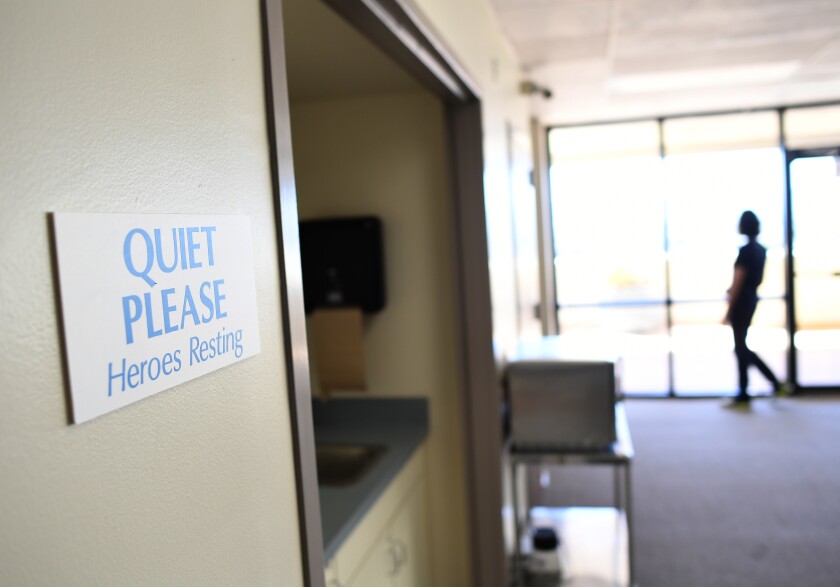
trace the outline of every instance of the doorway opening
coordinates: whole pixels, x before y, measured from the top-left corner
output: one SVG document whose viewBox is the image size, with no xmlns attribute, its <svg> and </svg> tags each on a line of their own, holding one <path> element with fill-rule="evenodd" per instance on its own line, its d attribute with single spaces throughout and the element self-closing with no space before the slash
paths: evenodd
<svg viewBox="0 0 840 587">
<path fill-rule="evenodd" d="M 404 137 L 434 134 L 424 156 L 411 158 L 412 150 L 401 147 L 384 155 L 400 156 L 410 166 L 426 160 L 443 161 L 444 173 L 398 173 L 381 159 L 370 174 L 360 178 L 360 169 L 341 169 L 346 160 L 339 148 L 333 149 L 330 169 L 334 185 L 320 202 L 307 198 L 306 216 L 357 214 L 359 199 L 373 194 L 359 192 L 362 179 L 372 188 L 387 187 L 376 203 L 402 219 L 386 226 L 386 259 L 423 244 L 445 254 L 445 267 L 426 262 L 426 267 L 447 275 L 452 287 L 442 287 L 427 297 L 451 305 L 447 324 L 435 332 L 438 346 L 425 337 L 425 351 L 445 355 L 447 376 L 456 380 L 454 386 L 426 385 L 427 392 L 436 394 L 430 417 L 437 419 L 428 442 L 431 452 L 449 448 L 445 458 L 430 457 L 431 468 L 453 466 L 453 471 L 429 470 L 431 521 L 438 533 L 429 572 L 453 576 L 457 584 L 472 582 L 490 587 L 503 584 L 504 569 L 498 460 L 502 441 L 497 408 L 487 391 L 498 386 L 493 355 L 483 180 L 481 102 L 470 81 L 457 72 L 456 61 L 414 21 L 408 5 L 396 0 L 378 3 L 355 1 L 266 0 L 267 97 L 281 263 L 285 342 L 306 585 L 323 585 L 325 576 L 310 391 L 310 373 L 300 263 L 298 196 L 294 177 L 300 153 L 311 147 L 315 155 L 307 190 L 330 183 L 313 175 L 329 166 L 318 164 L 318 144 L 293 144 L 293 127 L 311 126 L 327 133 L 341 125 L 355 125 L 357 143 L 345 145 L 356 158 L 383 146 L 367 144 L 366 119 L 370 119 L 381 133 L 396 130 L 389 122 L 412 125 L 432 121 Z M 377 98 L 299 96 L 290 120 L 285 64 L 292 51 L 300 60 L 289 59 L 289 79 L 301 73 L 312 92 L 335 92 L 342 84 L 362 93 L 390 91 L 375 84 L 383 81 L 378 64 L 391 71 L 390 81 L 411 85 L 402 99 L 381 101 L 376 109 Z M 435 216 L 426 209 L 411 219 L 412 207 L 399 205 L 407 184 L 428 186 L 430 176 L 437 182 L 431 190 L 436 213 L 448 223 L 434 223 Z M 404 263 L 386 267 L 403 289 L 389 293 L 391 309 L 400 306 L 403 317 L 410 314 L 404 291 L 415 265 Z M 327 4 L 347 21 L 329 13 L 337 27 L 327 31 L 307 19 Z M 329 41 L 351 39 L 355 48 L 369 57 L 354 61 L 352 51 L 338 53 L 338 63 Z M 311 38 L 308 48 L 299 52 L 286 43 L 291 28 Z M 415 332 L 404 328 L 388 342 L 392 357 Z M 445 534 L 451 523 L 435 523 L 449 513 L 467 528 Z M 399 382 L 402 388 L 417 382 L 405 371 Z M 456 446 L 463 450 L 463 467 L 452 458 Z M 376 366 L 381 371 L 398 367 L 399 360 Z M 419 326 L 427 331 L 440 325 L 428 319 Z M 390 122 L 384 109 L 401 105 Z M 461 580 L 450 570 L 457 566 L 460 576 L 471 576 L 473 581 Z M 388 233 L 396 237 L 397 246 L 388 244 Z M 425 374 L 431 376 L 443 370 L 425 369 Z M 462 493 L 463 507 L 453 498 Z M 284 35 L 283 19 L 290 19 Z M 336 124 L 325 123 L 327 113 Z M 328 200 L 330 209 L 318 208 Z M 446 408 L 460 404 L 461 411 Z"/>
<path fill-rule="evenodd" d="M 811 388 L 836 387 L 840 378 L 840 303 L 840 234 L 834 221 L 840 214 L 840 148 L 809 151 L 795 151 L 788 154 L 791 231 L 791 265 L 789 289 L 792 295 L 791 314 L 792 327 L 790 331 L 791 367 L 796 382 L 801 386 Z"/>
</svg>

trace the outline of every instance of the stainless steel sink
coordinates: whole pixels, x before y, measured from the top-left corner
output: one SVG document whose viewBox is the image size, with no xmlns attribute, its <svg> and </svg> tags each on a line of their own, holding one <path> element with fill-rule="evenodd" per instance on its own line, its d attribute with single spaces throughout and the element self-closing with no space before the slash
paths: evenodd
<svg viewBox="0 0 840 587">
<path fill-rule="evenodd" d="M 385 452 L 385 447 L 378 445 L 338 444 L 328 444 L 316 443 L 316 454 L 318 481 L 320 485 L 331 486 L 342 486 L 351 485 L 361 479 L 365 474 L 382 456 Z"/>
</svg>

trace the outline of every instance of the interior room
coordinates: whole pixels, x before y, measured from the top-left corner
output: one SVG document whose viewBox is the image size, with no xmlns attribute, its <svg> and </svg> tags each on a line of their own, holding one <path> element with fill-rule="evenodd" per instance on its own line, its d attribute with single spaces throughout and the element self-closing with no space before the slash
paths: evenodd
<svg viewBox="0 0 840 587">
<path fill-rule="evenodd" d="M 292 0 L 285 3 L 291 130 L 300 221 L 373 217 L 381 222 L 385 300 L 380 311 L 363 313 L 359 338 L 361 381 L 348 380 L 323 368 L 330 352 L 348 356 L 346 348 L 319 348 L 348 330 L 341 322 L 316 331 L 315 321 L 330 319 L 320 307 L 308 315 L 307 334 L 310 348 L 312 389 L 316 404 L 316 442 L 320 433 L 317 417 L 320 409 L 331 410 L 343 400 L 365 402 L 367 398 L 425 398 L 431 426 L 425 441 L 426 454 L 421 477 L 424 507 L 414 520 L 428 531 L 427 562 L 416 567 L 412 584 L 465 584 L 469 582 L 465 476 L 459 428 L 458 377 L 455 363 L 457 334 L 453 328 L 455 304 L 451 199 L 442 100 L 424 88 L 325 4 Z M 344 561 L 328 554 L 330 573 Z M 351 247 L 357 238 L 351 235 L 335 246 Z M 304 248 L 304 280 L 308 270 Z M 353 578 L 361 585 L 372 579 Z M 344 568 L 342 581 L 347 582 L 348 569 Z M 323 499 L 345 499 L 330 494 Z M 339 270 L 338 280 L 349 274 Z"/>
<path fill-rule="evenodd" d="M 835 439 L 840 431 L 840 245 L 834 220 L 840 213 L 840 4 L 823 0 L 516 0 L 153 0 L 142 4 L 6 2 L 0 8 L 0 186 L 0 309 L 7 329 L 0 341 L 0 585 L 280 585 L 292 587 L 787 587 L 840 585 L 840 473 Z"/>
</svg>

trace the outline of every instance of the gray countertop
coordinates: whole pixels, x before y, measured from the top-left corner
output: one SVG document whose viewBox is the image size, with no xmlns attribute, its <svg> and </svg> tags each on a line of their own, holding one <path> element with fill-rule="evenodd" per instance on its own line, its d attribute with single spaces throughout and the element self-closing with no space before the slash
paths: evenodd
<svg viewBox="0 0 840 587">
<path fill-rule="evenodd" d="M 319 486 L 325 561 L 329 561 L 408 461 L 426 437 L 428 430 L 428 401 L 424 398 L 339 398 L 325 401 L 313 400 L 313 418 L 316 443 L 381 445 L 386 449 L 383 455 L 361 479 L 351 485 L 341 486 Z"/>
</svg>

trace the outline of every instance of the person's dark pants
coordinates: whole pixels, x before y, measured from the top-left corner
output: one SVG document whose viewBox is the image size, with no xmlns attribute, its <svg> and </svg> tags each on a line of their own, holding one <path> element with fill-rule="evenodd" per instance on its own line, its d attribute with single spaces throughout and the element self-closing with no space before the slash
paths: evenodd
<svg viewBox="0 0 840 587">
<path fill-rule="evenodd" d="M 775 388 L 778 384 L 778 380 L 768 366 L 752 351 L 747 346 L 746 341 L 748 329 L 755 311 L 756 303 L 752 303 L 740 308 L 736 308 L 730 319 L 734 336 L 735 350 L 738 365 L 739 379 L 739 393 L 737 399 L 742 400 L 749 400 L 747 392 L 748 382 L 748 369 L 750 365 L 755 365 Z"/>
</svg>

